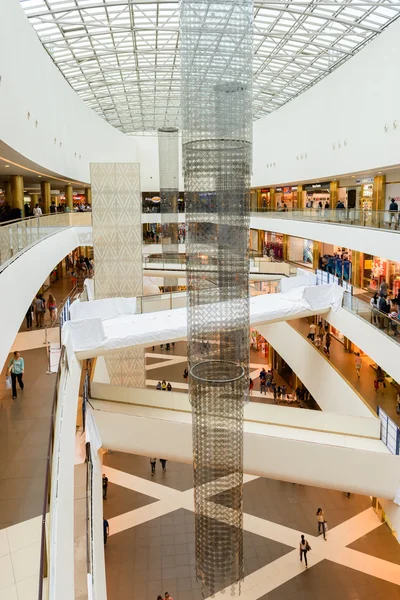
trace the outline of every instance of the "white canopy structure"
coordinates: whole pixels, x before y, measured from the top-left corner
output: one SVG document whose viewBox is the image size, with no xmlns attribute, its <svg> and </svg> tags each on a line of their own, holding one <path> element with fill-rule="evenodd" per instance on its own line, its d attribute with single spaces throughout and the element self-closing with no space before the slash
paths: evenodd
<svg viewBox="0 0 400 600">
<path fill-rule="evenodd" d="M 73 319 L 64 325 L 63 335 L 71 336 L 72 344 L 79 359 L 90 358 L 132 347 L 145 347 L 185 339 L 187 334 L 186 307 L 143 314 L 136 314 L 136 304 L 134 299 L 118 299 L 101 300 L 73 305 L 72 315 Z M 333 284 L 327 285 L 295 287 L 283 293 L 260 295 L 250 299 L 250 325 L 257 325 L 317 314 L 324 314 L 331 309 L 336 310 L 341 306 L 343 288 Z"/>
</svg>

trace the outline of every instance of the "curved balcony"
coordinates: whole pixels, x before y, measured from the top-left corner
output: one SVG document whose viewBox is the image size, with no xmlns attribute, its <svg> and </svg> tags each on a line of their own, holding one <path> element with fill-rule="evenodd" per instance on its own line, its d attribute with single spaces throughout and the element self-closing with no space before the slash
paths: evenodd
<svg viewBox="0 0 400 600">
<path fill-rule="evenodd" d="M 327 210 L 312 209 L 276 211 L 261 208 L 256 212 L 251 213 L 250 228 L 274 232 L 346 247 L 373 255 L 383 257 L 396 262 L 400 262 L 400 229 L 399 214 L 386 211 L 367 211 L 355 209 Z"/>
</svg>

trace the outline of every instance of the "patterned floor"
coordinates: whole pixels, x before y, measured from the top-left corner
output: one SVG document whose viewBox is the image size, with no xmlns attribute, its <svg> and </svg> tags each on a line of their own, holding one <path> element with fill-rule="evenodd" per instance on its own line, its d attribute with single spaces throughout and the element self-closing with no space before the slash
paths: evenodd
<svg viewBox="0 0 400 600">
<path fill-rule="evenodd" d="M 370 498 L 361 496 L 348 497 L 344 493 L 253 477 L 245 475 L 244 494 L 244 547 L 245 577 L 240 598 L 244 600 L 346 600 L 400 600 L 400 545 L 370 507 Z M 199 600 L 203 598 L 195 573 L 193 495 L 191 466 L 167 462 L 167 470 L 164 474 L 158 461 L 155 477 L 151 477 L 149 458 L 113 452 L 104 455 L 104 469 L 109 479 L 108 497 L 104 504 L 104 515 L 110 523 L 110 536 L 106 549 L 107 591 L 109 600 L 156 600 L 157 596 L 168 591 L 174 600 Z M 316 535 L 315 511 L 320 506 L 324 509 L 329 526 L 327 542 Z M 309 567 L 307 571 L 299 560 L 298 547 L 301 532 L 305 534 L 312 548 L 308 555 Z M 216 600 L 231 597 L 229 589 L 215 595 Z"/>
</svg>

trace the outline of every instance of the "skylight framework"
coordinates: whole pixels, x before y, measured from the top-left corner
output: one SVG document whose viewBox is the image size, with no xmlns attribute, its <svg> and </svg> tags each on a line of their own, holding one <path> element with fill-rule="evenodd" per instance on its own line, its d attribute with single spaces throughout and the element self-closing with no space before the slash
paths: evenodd
<svg viewBox="0 0 400 600">
<path fill-rule="evenodd" d="M 168 0 L 155 2 L 146 0 L 19 0 L 42 43 L 70 85 L 87 104 L 112 125 L 126 133 L 150 132 L 156 134 L 158 127 L 180 127 L 180 111 L 179 4 Z M 257 119 L 275 110 L 310 87 L 349 58 L 400 15 L 400 1 L 334 0 L 311 1 L 295 0 L 289 2 L 266 0 L 255 0 L 254 9 L 253 116 Z"/>
</svg>

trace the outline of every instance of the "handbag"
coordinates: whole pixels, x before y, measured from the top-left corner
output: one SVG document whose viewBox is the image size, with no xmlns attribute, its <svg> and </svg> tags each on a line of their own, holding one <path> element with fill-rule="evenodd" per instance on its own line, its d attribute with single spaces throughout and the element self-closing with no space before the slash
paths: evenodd
<svg viewBox="0 0 400 600">
<path fill-rule="evenodd" d="M 8 390 L 12 388 L 12 386 L 11 375 L 7 375 L 9 376 L 6 376 L 5 382 L 6 386 L 6 390 L 7 388 Z"/>
<path fill-rule="evenodd" d="M 328 525 L 326 521 L 324 523 L 324 527 L 326 533 L 328 530 Z"/>
<path fill-rule="evenodd" d="M 311 550 L 312 549 L 307 540 L 306 543 L 306 550 L 307 552 Z"/>
</svg>

